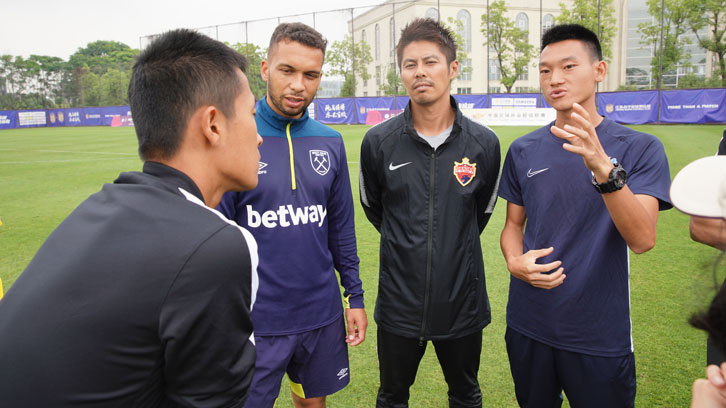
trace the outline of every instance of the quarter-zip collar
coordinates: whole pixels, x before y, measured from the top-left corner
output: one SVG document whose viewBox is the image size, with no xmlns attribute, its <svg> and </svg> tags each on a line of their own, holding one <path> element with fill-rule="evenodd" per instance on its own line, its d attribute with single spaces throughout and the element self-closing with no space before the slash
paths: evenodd
<svg viewBox="0 0 726 408">
<path fill-rule="evenodd" d="M 284 133 L 289 124 L 293 130 L 302 125 L 309 119 L 309 116 L 307 108 L 304 110 L 302 116 L 299 118 L 292 119 L 283 117 L 273 110 L 267 103 L 266 96 L 259 100 L 256 107 L 257 115 L 271 127 Z"/>
</svg>

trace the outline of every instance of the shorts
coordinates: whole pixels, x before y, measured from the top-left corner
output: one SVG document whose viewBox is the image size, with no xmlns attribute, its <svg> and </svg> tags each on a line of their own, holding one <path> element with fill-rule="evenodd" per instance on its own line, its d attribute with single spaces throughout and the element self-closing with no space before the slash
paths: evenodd
<svg viewBox="0 0 726 408">
<path fill-rule="evenodd" d="M 344 388 L 350 382 L 347 344 L 345 340 L 346 333 L 343 316 L 327 326 L 309 331 L 290 335 L 270 336 L 255 335 L 257 357 L 251 386 L 245 407 L 252 408 L 273 407 L 280 390 L 280 385 L 283 375 L 287 372 L 292 392 L 303 399 L 330 395 Z"/>
<path fill-rule="evenodd" d="M 552 347 L 533 339 L 507 327 L 505 337 L 514 384 L 516 397 L 520 407 L 539 408 L 559 408 L 563 402 L 562 391 L 564 391 L 572 408 L 585 407 L 590 408 L 633 407 L 636 393 L 636 383 L 635 362 L 633 353 L 617 357 L 604 357 L 573 352 Z"/>
</svg>

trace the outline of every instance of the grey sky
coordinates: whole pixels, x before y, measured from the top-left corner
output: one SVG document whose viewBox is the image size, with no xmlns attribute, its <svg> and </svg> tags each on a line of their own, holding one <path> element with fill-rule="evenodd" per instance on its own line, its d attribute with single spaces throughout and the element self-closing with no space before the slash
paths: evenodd
<svg viewBox="0 0 726 408">
<path fill-rule="evenodd" d="M 139 36 L 155 34 L 179 27 L 195 28 L 282 16 L 379 4 L 385 0 L 343 0 L 339 1 L 309 0 L 284 0 L 258 1 L 236 0 L 175 0 L 121 0 L 112 2 L 105 0 L 15 0 L 4 2 L 0 10 L 0 55 L 5 54 L 28 56 L 32 54 L 56 56 L 66 59 L 79 48 L 97 40 L 113 40 L 125 43 L 133 48 L 140 48 Z M 315 26 L 332 42 L 338 34 L 342 37 L 348 19 L 345 13 L 316 14 Z M 258 23 L 254 32 L 267 31 L 276 24 L 276 20 Z M 227 35 L 232 35 L 233 26 L 228 26 Z"/>
</svg>

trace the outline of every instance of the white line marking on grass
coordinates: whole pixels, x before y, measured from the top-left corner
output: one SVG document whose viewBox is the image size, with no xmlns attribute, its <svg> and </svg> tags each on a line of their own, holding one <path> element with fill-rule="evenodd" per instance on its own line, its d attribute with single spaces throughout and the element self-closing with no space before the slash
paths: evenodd
<svg viewBox="0 0 726 408">
<path fill-rule="evenodd" d="M 137 154 L 133 153 L 109 152 L 82 151 L 53 150 L 45 149 L 18 149 L 4 148 L 0 148 L 0 151 L 14 151 L 33 152 L 54 153 L 58 153 L 91 154 L 112 155 L 137 156 Z"/>
<path fill-rule="evenodd" d="M 98 161 L 121 160 L 127 159 L 125 156 L 120 158 L 101 158 L 79 159 L 51 160 L 42 160 L 20 161 L 10 161 L 6 162 L 0 161 L 0 165 L 9 165 L 32 164 L 59 163 L 89 162 Z"/>
</svg>

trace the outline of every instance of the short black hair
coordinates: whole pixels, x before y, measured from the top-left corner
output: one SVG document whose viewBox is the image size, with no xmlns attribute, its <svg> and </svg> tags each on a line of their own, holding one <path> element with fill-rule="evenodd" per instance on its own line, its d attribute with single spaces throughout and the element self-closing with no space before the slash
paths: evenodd
<svg viewBox="0 0 726 408">
<path fill-rule="evenodd" d="M 429 18 L 417 18 L 408 23 L 403 29 L 398 43 L 396 49 L 398 66 L 401 67 L 403 49 L 412 42 L 419 41 L 424 41 L 433 43 L 437 45 L 445 56 L 448 65 L 456 59 L 457 45 L 450 30 L 439 22 Z"/>
<path fill-rule="evenodd" d="M 585 47 L 590 53 L 593 60 L 601 61 L 603 57 L 601 45 L 597 35 L 592 31 L 578 24 L 563 24 L 556 25 L 545 31 L 542 38 L 540 52 L 549 44 L 555 43 L 567 40 L 577 40 L 582 42 Z"/>
<path fill-rule="evenodd" d="M 234 101 L 243 90 L 238 74 L 239 70 L 246 72 L 248 64 L 246 58 L 226 45 L 193 30 L 177 29 L 160 35 L 137 57 L 129 84 L 128 97 L 139 145 L 139 154 L 142 160 L 168 159 L 176 153 L 181 143 L 189 118 L 195 110 L 204 105 L 215 105 L 225 116 L 234 117 Z"/>
<path fill-rule="evenodd" d="M 328 41 L 317 30 L 303 23 L 295 22 L 297 23 L 283 23 L 278 25 L 275 29 L 271 37 L 268 49 L 268 58 L 277 45 L 281 41 L 291 41 L 299 43 L 312 48 L 321 49 L 324 58 Z"/>
<path fill-rule="evenodd" d="M 693 314 L 688 321 L 694 327 L 706 331 L 711 338 L 711 342 L 722 354 L 726 354 L 726 285 L 722 285 L 710 304 L 707 310 Z M 714 267 L 714 275 L 715 269 L 724 258 L 724 253 L 722 252 L 717 261 Z"/>
</svg>

